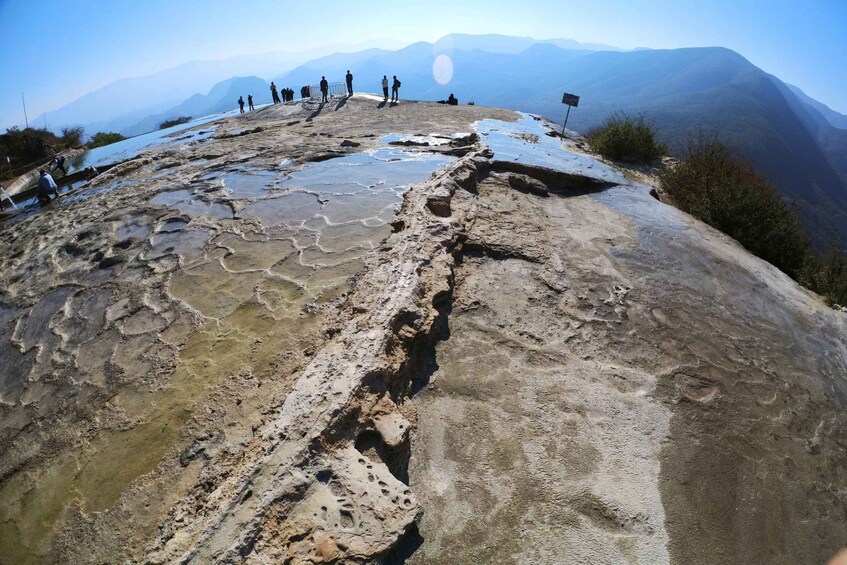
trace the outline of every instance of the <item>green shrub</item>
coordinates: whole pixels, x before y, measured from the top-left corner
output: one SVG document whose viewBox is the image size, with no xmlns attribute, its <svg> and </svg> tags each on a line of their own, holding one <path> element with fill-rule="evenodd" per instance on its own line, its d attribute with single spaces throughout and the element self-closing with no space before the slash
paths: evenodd
<svg viewBox="0 0 847 565">
<path fill-rule="evenodd" d="M 91 139 L 88 144 L 89 148 L 95 148 L 111 144 L 126 139 L 123 135 L 113 132 L 97 132 Z"/>
<path fill-rule="evenodd" d="M 606 119 L 602 125 L 589 129 L 586 136 L 593 151 L 609 159 L 632 162 L 649 162 L 658 158 L 666 153 L 666 145 L 656 143 L 656 129 L 654 125 L 648 122 L 641 116 L 633 118 L 625 114 L 615 113 Z"/>
<path fill-rule="evenodd" d="M 165 129 L 177 125 L 189 122 L 192 118 L 188 116 L 183 116 L 177 118 L 165 121 L 159 124 L 159 129 Z"/>
<path fill-rule="evenodd" d="M 660 177 L 661 186 L 678 207 L 732 237 L 754 254 L 768 261 L 796 280 L 824 297 L 827 302 L 847 305 L 847 257 L 834 245 L 826 256 L 821 257 L 814 253 L 801 223 L 790 206 L 784 202 L 772 185 L 749 165 L 736 158 L 727 146 L 716 139 L 709 139 L 702 136 L 690 142 L 687 157 Z"/>
<path fill-rule="evenodd" d="M 750 165 L 735 158 L 727 146 L 716 140 L 701 139 L 690 144 L 687 158 L 661 176 L 661 185 L 678 207 L 734 238 L 752 253 L 768 261 L 793 278 L 798 279 L 810 254 L 810 243 L 800 222 L 791 209 L 767 180 L 755 172 Z"/>
<path fill-rule="evenodd" d="M 824 257 L 811 256 L 808 261 L 802 277 L 803 284 L 825 297 L 829 303 L 836 303 L 847 307 L 847 257 L 834 245 Z"/>
<path fill-rule="evenodd" d="M 62 128 L 60 141 L 65 148 L 79 147 L 82 143 L 82 138 L 85 130 L 81 127 L 77 126 L 75 127 L 68 127 Z"/>
</svg>

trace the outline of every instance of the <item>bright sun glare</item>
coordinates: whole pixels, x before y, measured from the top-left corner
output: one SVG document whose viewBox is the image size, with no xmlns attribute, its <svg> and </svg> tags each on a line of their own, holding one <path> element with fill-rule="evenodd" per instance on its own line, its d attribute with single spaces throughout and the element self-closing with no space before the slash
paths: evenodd
<svg viewBox="0 0 847 565">
<path fill-rule="evenodd" d="M 449 84 L 453 75 L 453 63 L 449 56 L 442 54 L 436 57 L 433 63 L 433 78 L 442 86 Z"/>
</svg>

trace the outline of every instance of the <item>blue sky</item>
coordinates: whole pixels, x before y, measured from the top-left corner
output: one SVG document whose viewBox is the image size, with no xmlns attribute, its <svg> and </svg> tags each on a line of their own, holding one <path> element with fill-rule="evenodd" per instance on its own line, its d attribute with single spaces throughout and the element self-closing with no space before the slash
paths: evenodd
<svg viewBox="0 0 847 565">
<path fill-rule="evenodd" d="M 543 38 L 562 38 L 627 47 L 673 48 L 697 46 L 723 46 L 735 50 L 755 64 L 842 113 L 847 113 L 847 0 L 655 0 L 651 1 L 597 0 L 463 0 L 387 1 L 357 0 L 284 1 L 274 0 L 0 0 L 0 127 L 23 122 L 20 95 L 25 91 L 29 118 L 54 109 L 117 79 L 153 73 L 192 60 L 206 60 L 273 51 L 302 51 L 328 44 L 360 44 L 383 38 L 391 48 L 421 40 L 433 41 L 449 33 L 496 33 Z"/>
</svg>

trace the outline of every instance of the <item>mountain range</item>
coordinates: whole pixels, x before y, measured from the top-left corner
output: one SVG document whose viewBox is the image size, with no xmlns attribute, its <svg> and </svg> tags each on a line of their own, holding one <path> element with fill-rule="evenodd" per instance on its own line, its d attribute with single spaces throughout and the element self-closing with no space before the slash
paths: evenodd
<svg viewBox="0 0 847 565">
<path fill-rule="evenodd" d="M 336 53 L 313 59 L 270 76 L 280 88 L 287 86 L 298 92 L 301 85 L 316 83 L 324 75 L 331 81 L 341 81 L 348 68 L 354 75 L 354 89 L 379 93 L 382 75 L 396 75 L 402 80 L 401 97 L 408 99 L 443 99 L 453 92 L 461 101 L 536 113 L 561 122 L 566 108 L 560 103 L 564 90 L 581 96 L 580 105 L 570 113 L 569 128 L 582 132 L 616 112 L 641 115 L 656 124 L 660 138 L 677 155 L 683 154 L 690 138 L 702 132 L 718 135 L 771 180 L 796 207 L 817 246 L 822 249 L 834 241 L 845 247 L 847 235 L 847 118 L 762 70 L 737 53 L 720 47 L 624 51 L 608 46 L 576 43 L 568 40 L 547 40 L 491 35 L 449 35 L 434 43 L 419 42 L 397 50 L 373 48 L 350 53 Z M 253 94 L 256 104 L 269 102 L 268 82 L 260 78 L 239 76 L 215 84 L 205 95 L 174 88 L 168 97 L 156 98 L 156 105 L 136 104 L 132 113 L 110 118 L 114 128 L 130 135 L 153 129 L 162 121 L 182 115 L 198 116 L 233 108 L 238 97 Z M 433 61 L 437 55 L 446 55 L 452 62 L 452 79 L 444 86 L 433 77 Z M 80 108 L 98 100 L 99 91 L 72 103 Z M 151 102 L 155 98 L 148 94 L 141 98 Z"/>
</svg>

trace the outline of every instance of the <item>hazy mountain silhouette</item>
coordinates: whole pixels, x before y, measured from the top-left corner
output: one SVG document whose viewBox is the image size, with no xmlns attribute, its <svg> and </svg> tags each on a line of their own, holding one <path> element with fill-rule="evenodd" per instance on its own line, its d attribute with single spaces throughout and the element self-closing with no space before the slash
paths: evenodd
<svg viewBox="0 0 847 565">
<path fill-rule="evenodd" d="M 794 202 L 820 247 L 835 238 L 847 243 L 847 150 L 847 138 L 830 124 L 837 116 L 824 117 L 821 112 L 797 96 L 792 90 L 733 51 L 723 48 L 700 48 L 619 52 L 564 49 L 550 43 L 537 43 L 519 52 L 509 52 L 522 43 L 519 37 L 501 41 L 498 53 L 477 49 L 445 49 L 445 45 L 473 46 L 473 36 L 435 44 L 417 43 L 395 52 L 375 54 L 347 64 L 334 58 L 315 60 L 282 76 L 280 81 L 308 84 L 324 73 L 331 80 L 340 80 L 348 67 L 357 78 L 357 89 L 377 92 L 381 76 L 397 74 L 402 81 L 401 99 L 443 99 L 453 91 L 463 104 L 471 100 L 478 104 L 507 107 L 540 114 L 561 122 L 565 111 L 560 98 L 564 90 L 581 96 L 580 106 L 571 112 L 569 127 L 582 132 L 615 111 L 644 115 L 658 124 L 662 137 L 677 154 L 684 150 L 691 135 L 701 131 L 718 134 L 778 186 Z M 442 87 L 432 76 L 432 62 L 438 53 L 448 54 L 455 70 L 450 84 Z M 481 46 L 500 39 L 483 36 Z"/>
<path fill-rule="evenodd" d="M 460 101 L 534 112 L 561 122 L 566 108 L 560 103 L 563 90 L 582 96 L 579 107 L 571 112 L 569 127 L 581 132 L 617 111 L 644 115 L 658 125 L 661 137 L 677 154 L 683 151 L 690 136 L 700 131 L 715 132 L 775 183 L 786 197 L 794 201 L 820 247 L 835 238 L 847 243 L 847 118 L 761 70 L 734 51 L 722 48 L 620 51 L 610 47 L 558 39 L 545 41 L 498 35 L 473 36 L 454 33 L 434 43 L 419 42 L 395 51 L 368 49 L 350 53 L 336 53 L 306 62 L 288 72 L 270 74 L 280 88 L 289 87 L 299 93 L 300 86 L 317 83 L 321 76 L 341 83 L 348 68 L 353 72 L 355 91 L 379 92 L 382 75 L 398 75 L 402 82 L 401 99 L 439 100 L 454 92 Z M 237 98 L 252 93 L 257 104 L 270 101 L 267 83 L 255 77 L 229 79 L 216 84 L 204 95 L 194 93 L 205 91 L 193 77 L 194 89 L 187 93 L 178 69 L 155 75 L 154 83 L 173 81 L 174 87 L 164 91 L 161 86 L 144 85 L 142 79 L 126 79 L 68 105 L 62 111 L 91 120 L 130 135 L 156 128 L 162 121 L 182 115 L 198 116 L 234 108 Z M 432 64 L 437 54 L 449 55 L 454 70 L 450 83 L 440 86 L 433 77 Z M 90 113 L 104 98 L 122 98 L 122 108 L 133 108 L 132 113 L 105 119 L 108 111 Z M 230 67 L 218 64 L 218 77 Z M 62 121 L 55 117 L 48 117 L 51 124 Z"/>
<path fill-rule="evenodd" d="M 135 135 L 157 129 L 162 122 L 183 116 L 199 117 L 238 108 L 237 101 L 241 95 L 246 103 L 248 95 L 252 95 L 256 105 L 272 102 L 269 83 L 258 77 L 234 77 L 215 84 L 206 95 L 196 94 L 177 106 L 172 107 L 164 112 L 148 116 L 142 120 L 123 130 L 125 135 Z"/>
</svg>

